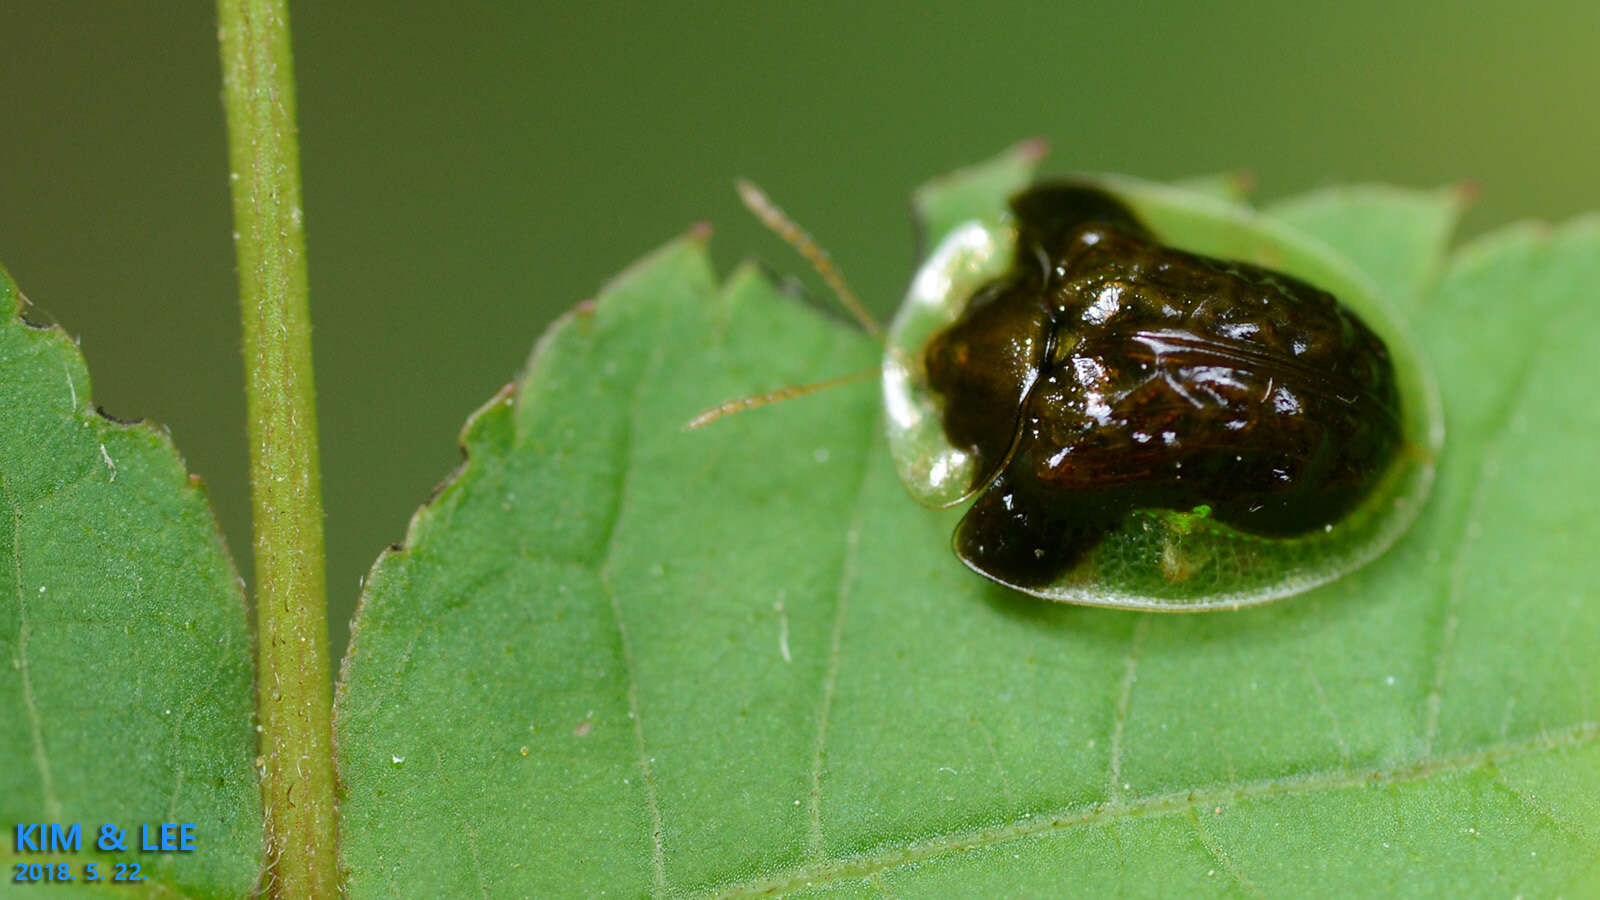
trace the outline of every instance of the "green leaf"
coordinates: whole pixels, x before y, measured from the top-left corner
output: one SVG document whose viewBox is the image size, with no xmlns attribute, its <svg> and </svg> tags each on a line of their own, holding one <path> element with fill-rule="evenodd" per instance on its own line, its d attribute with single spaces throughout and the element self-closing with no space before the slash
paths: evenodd
<svg viewBox="0 0 1600 900">
<path fill-rule="evenodd" d="M 1592 511 L 1600 480 L 1587 460 L 1600 428 L 1588 374 L 1600 347 L 1600 231 L 1591 225 L 1497 235 L 1439 263 L 1438 217 L 1405 214 L 1415 195 L 1393 193 L 1301 222 L 1317 238 L 1358 258 L 1415 318 L 1443 389 L 1451 428 L 1434 497 L 1414 530 L 1376 564 L 1304 596 L 1244 612 L 1166 616 L 1053 605 L 1007 592 L 967 572 L 947 546 L 957 511 L 930 512 L 910 502 L 892 472 L 873 388 L 852 386 L 681 432 L 691 415 L 717 401 L 858 370 L 877 356 L 869 341 L 794 304 L 745 268 L 719 286 L 698 243 L 681 239 L 641 263 L 543 337 L 523 378 L 472 417 L 462 439 L 468 461 L 370 575 L 337 705 L 345 856 L 352 894 L 758 894 L 1048 895 L 1052 894 L 1580 894 L 1600 880 L 1600 725 L 1593 706 L 1600 616 L 1585 565 L 1600 537 Z M 998 208 L 1008 187 L 951 178 L 919 197 L 919 209 L 948 192 L 968 215 Z"/>
<path fill-rule="evenodd" d="M 1186 178 L 1175 182 L 1174 186 L 1188 192 L 1232 203 L 1243 204 L 1247 202 L 1254 187 L 1254 176 L 1245 171 L 1234 171 Z"/>
<path fill-rule="evenodd" d="M 1397 302 L 1420 302 L 1443 264 L 1449 239 L 1470 194 L 1463 188 L 1417 191 L 1370 185 L 1326 189 L 1270 205 L 1265 212 L 1290 226 L 1318 236 L 1341 252 L 1387 290 Z"/>
<path fill-rule="evenodd" d="M 188 475 L 165 432 L 149 425 L 116 423 L 97 412 L 91 401 L 89 376 L 77 347 L 60 329 L 32 326 L 20 318 L 22 297 L 0 270 L 0 658 L 5 661 L 0 692 L 0 818 L 9 830 L 16 823 L 82 824 L 82 853 L 35 855 L 6 840 L 6 862 L 69 862 L 81 890 L 85 862 L 98 865 L 108 893 L 117 861 L 138 862 L 148 882 L 115 886 L 146 896 L 239 896 L 251 891 L 260 869 L 261 809 L 255 771 L 251 650 L 243 592 L 198 478 Z M 140 823 L 194 823 L 197 849 L 183 854 L 104 853 L 95 848 L 101 824 L 127 829 L 127 848 L 136 849 Z M 40 895 L 65 895 L 66 885 L 50 885 Z"/>
<path fill-rule="evenodd" d="M 925 250 L 936 246 L 944 236 L 963 223 L 975 219 L 990 221 L 997 220 L 1004 209 L 1003 201 L 1027 185 L 1032 178 L 1038 162 L 1047 149 L 1041 140 L 1035 139 L 1020 143 L 991 160 L 971 166 L 930 182 L 915 193 L 912 199 L 912 209 L 920 228 Z"/>
</svg>

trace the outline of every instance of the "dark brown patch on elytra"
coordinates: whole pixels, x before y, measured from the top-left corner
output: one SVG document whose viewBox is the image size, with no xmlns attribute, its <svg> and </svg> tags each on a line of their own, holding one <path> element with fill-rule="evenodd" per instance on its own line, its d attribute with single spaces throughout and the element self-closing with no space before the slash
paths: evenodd
<svg viewBox="0 0 1600 900">
<path fill-rule="evenodd" d="M 1119 200 L 1102 191 L 1072 182 L 1032 187 L 1012 200 L 1020 237 L 1009 272 L 975 293 L 956 323 L 930 341 L 924 356 L 930 385 L 940 399 L 945 432 L 954 445 L 975 454 L 981 492 L 956 532 L 956 549 L 974 568 L 1011 585 L 1040 588 L 1062 577 L 1135 509 L 1188 511 L 1206 505 L 1213 519 L 1250 535 L 1276 538 L 1308 534 L 1336 522 L 1366 498 L 1402 443 L 1400 401 L 1393 363 L 1383 341 L 1329 293 L 1286 274 L 1251 264 L 1205 257 L 1164 246 Z"/>
</svg>

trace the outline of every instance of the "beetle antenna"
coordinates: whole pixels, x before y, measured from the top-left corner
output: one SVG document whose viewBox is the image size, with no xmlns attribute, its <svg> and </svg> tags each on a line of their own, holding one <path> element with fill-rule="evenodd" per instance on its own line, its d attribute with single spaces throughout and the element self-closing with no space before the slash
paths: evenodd
<svg viewBox="0 0 1600 900">
<path fill-rule="evenodd" d="M 701 412 L 683 426 L 685 431 L 701 428 L 725 416 L 804 396 L 878 376 L 882 370 L 876 367 L 847 375 L 809 384 L 788 386 L 771 392 L 728 400 Z"/>
<path fill-rule="evenodd" d="M 881 325 L 864 307 L 826 251 L 790 218 L 757 187 L 747 180 L 740 179 L 735 183 L 743 204 L 768 227 L 806 259 L 821 278 L 827 283 L 843 306 L 870 335 L 882 343 L 883 337 Z"/>
</svg>

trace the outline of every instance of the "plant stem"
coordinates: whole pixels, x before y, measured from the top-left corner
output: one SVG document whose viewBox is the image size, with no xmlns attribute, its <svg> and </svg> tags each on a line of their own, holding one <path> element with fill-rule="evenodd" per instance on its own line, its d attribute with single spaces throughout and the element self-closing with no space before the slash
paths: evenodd
<svg viewBox="0 0 1600 900">
<path fill-rule="evenodd" d="M 219 0 L 221 49 L 242 316 L 251 468 L 258 641 L 257 687 L 268 892 L 280 897 L 323 897 L 337 894 L 338 877 L 322 519 L 293 75 L 286 0 Z"/>
</svg>

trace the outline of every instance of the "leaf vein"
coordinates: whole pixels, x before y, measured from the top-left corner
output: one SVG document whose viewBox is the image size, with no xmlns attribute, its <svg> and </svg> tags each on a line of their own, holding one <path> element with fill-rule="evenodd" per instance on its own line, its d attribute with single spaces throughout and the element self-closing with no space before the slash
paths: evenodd
<svg viewBox="0 0 1600 900">
<path fill-rule="evenodd" d="M 1206 852 L 1223 870 L 1235 884 L 1253 897 L 1260 898 L 1266 896 L 1243 871 L 1234 858 L 1224 850 L 1206 830 L 1191 805 L 1186 811 L 1186 818 Z"/>
<path fill-rule="evenodd" d="M 1337 712 L 1330 702 L 1318 676 L 1308 660 L 1302 660 L 1303 667 L 1311 681 L 1314 691 L 1319 703 L 1329 718 L 1335 742 L 1339 749 L 1341 759 L 1348 763 L 1352 756 L 1350 748 L 1343 735 L 1341 724 Z"/>
<path fill-rule="evenodd" d="M 471 816 L 463 819 L 463 831 L 466 836 L 472 862 L 474 878 L 477 884 L 480 895 L 488 897 L 481 860 L 477 830 L 473 825 Z M 440 748 L 434 747 L 435 765 L 435 777 L 450 790 L 454 790 L 451 780 L 445 773 L 443 761 L 443 752 Z"/>
<path fill-rule="evenodd" d="M 1425 705 L 1423 735 L 1423 757 L 1431 756 L 1438 732 L 1444 690 L 1459 625 L 1459 612 L 1462 600 L 1467 566 L 1472 557 L 1466 546 L 1474 541 L 1472 525 L 1482 507 L 1488 492 L 1489 480 L 1485 476 L 1493 459 L 1498 456 L 1507 437 L 1504 427 L 1531 380 L 1535 352 L 1529 351 L 1521 360 L 1511 381 L 1511 385 L 1485 422 L 1481 432 L 1493 436 L 1477 461 L 1473 475 L 1473 493 L 1454 529 L 1454 539 L 1448 543 L 1456 550 L 1451 565 L 1451 575 L 1444 602 L 1445 609 L 1438 649 L 1436 653 L 1432 686 Z"/>
<path fill-rule="evenodd" d="M 990 729 L 980 720 L 974 719 L 975 723 L 984 739 L 987 748 L 1000 780 L 1008 814 L 1013 814 L 1018 810 L 1013 790 L 1006 772 L 998 753 Z"/>
<path fill-rule="evenodd" d="M 633 728 L 638 767 L 644 786 L 647 806 L 651 819 L 652 861 L 652 882 L 654 894 L 659 897 L 666 895 L 663 815 L 659 804 L 652 763 L 648 752 L 641 707 L 637 666 L 620 600 L 611 580 L 611 568 L 617 548 L 617 542 L 634 482 L 635 440 L 642 388 L 650 379 L 649 375 L 660 366 L 662 357 L 659 348 L 646 367 L 651 372 L 641 372 L 630 388 L 631 395 L 621 443 L 621 464 L 622 482 L 608 527 L 602 559 L 598 571 L 599 580 L 609 602 L 627 677 L 626 699 Z"/>
<path fill-rule="evenodd" d="M 1561 817 L 1531 794 L 1512 784 L 1505 774 L 1496 769 L 1493 773 L 1493 783 L 1495 787 L 1509 794 L 1521 804 L 1551 824 L 1564 834 L 1585 845 L 1593 843 L 1592 839 L 1583 833 L 1579 825 Z"/>
<path fill-rule="evenodd" d="M 182 821 L 178 816 L 178 801 L 186 780 L 187 773 L 180 754 L 180 744 L 184 728 L 198 703 L 210 698 L 214 689 L 228 669 L 224 662 L 213 667 L 213 674 L 202 689 L 191 694 L 184 702 L 172 726 L 172 738 L 168 749 L 174 761 L 174 783 L 169 798 L 167 821 L 175 822 Z"/>
<path fill-rule="evenodd" d="M 41 720 L 32 683 L 28 646 L 31 631 L 25 587 L 23 581 L 21 554 L 22 514 L 4 471 L 0 471 L 0 492 L 5 495 L 13 521 L 11 546 L 12 566 L 18 607 L 17 664 L 28 721 L 33 759 L 40 776 L 41 789 L 49 816 L 57 821 L 62 818 L 62 810 L 55 788 L 48 755 L 45 751 Z"/>
<path fill-rule="evenodd" d="M 1407 764 L 1371 769 L 1328 768 L 1288 777 L 1259 779 L 1241 784 L 1203 785 L 1116 803 L 1096 802 L 1071 806 L 1001 826 L 954 831 L 906 845 L 889 847 L 794 869 L 762 879 L 723 886 L 713 896 L 730 897 L 775 895 L 822 883 L 863 877 L 903 866 L 926 862 L 951 853 L 972 850 L 1077 827 L 1142 817 L 1177 814 L 1196 806 L 1232 804 L 1255 798 L 1300 796 L 1367 785 L 1418 781 L 1444 773 L 1476 770 L 1506 759 L 1587 744 L 1600 738 L 1600 722 L 1586 721 L 1516 741 L 1483 746 L 1470 752 L 1436 758 L 1422 757 Z"/>
<path fill-rule="evenodd" d="M 1123 676 L 1121 680 L 1114 715 L 1112 732 L 1109 743 L 1108 778 L 1108 799 L 1113 802 L 1117 801 L 1123 793 L 1122 766 L 1123 739 L 1126 722 L 1130 712 L 1132 693 L 1137 680 L 1137 666 L 1141 649 L 1153 616 L 1143 613 L 1131 631 Z"/>
<path fill-rule="evenodd" d="M 836 590 L 827 666 L 821 687 L 817 732 L 814 744 L 810 772 L 810 795 L 808 848 L 813 860 L 823 859 L 823 833 L 821 815 L 821 787 L 828 728 L 839 674 L 842 637 L 851 585 L 855 580 L 861 528 L 865 513 L 865 499 L 872 469 L 873 452 L 881 430 L 878 418 L 874 416 L 874 426 L 867 432 L 868 446 L 863 458 L 861 475 L 858 481 L 855 501 L 847 529 L 840 577 Z"/>
</svg>

